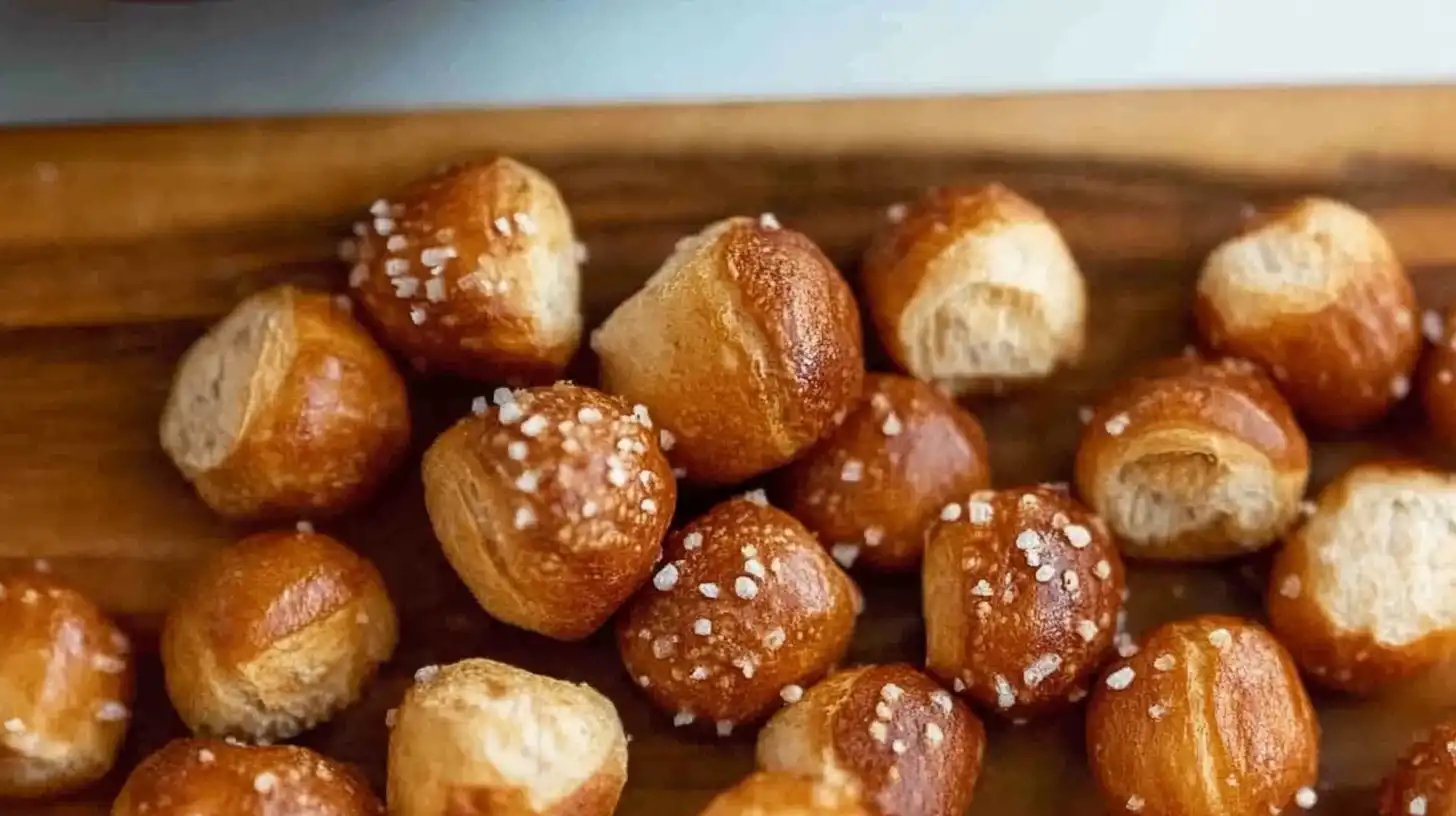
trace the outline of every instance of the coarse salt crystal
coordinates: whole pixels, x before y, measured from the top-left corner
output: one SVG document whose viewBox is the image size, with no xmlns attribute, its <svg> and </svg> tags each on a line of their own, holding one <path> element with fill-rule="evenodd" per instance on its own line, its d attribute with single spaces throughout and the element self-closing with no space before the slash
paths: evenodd
<svg viewBox="0 0 1456 816">
<path fill-rule="evenodd" d="M 990 597 L 994 595 L 994 591 L 987 579 L 981 579 L 972 587 L 971 594 L 980 597 Z"/>
<path fill-rule="evenodd" d="M 742 498 L 749 502 L 761 507 L 767 507 L 769 503 L 764 489 L 754 489 L 743 494 Z"/>
<path fill-rule="evenodd" d="M 719 737 L 725 738 L 731 735 L 735 725 L 732 721 L 724 720 L 720 720 L 715 723 L 716 732 Z"/>
<path fill-rule="evenodd" d="M 549 422 L 544 416 L 537 414 L 526 419 L 521 425 L 520 430 L 522 434 L 528 437 L 535 437 L 548 427 Z"/>
<path fill-rule="evenodd" d="M 580 422 L 585 425 L 594 424 L 602 420 L 603 417 L 600 411 L 594 407 L 586 406 L 578 410 L 577 417 Z"/>
<path fill-rule="evenodd" d="M 660 569 L 653 578 L 654 587 L 660 591 L 669 591 L 676 585 L 679 577 L 679 570 L 675 564 L 669 563 Z"/>
<path fill-rule="evenodd" d="M 968 510 L 969 520 L 972 524 L 981 525 L 987 524 L 991 521 L 993 513 L 993 506 L 984 501 L 973 500 L 968 503 Z"/>
<path fill-rule="evenodd" d="M 110 674 L 117 674 L 123 672 L 126 667 L 126 662 L 114 656 L 103 654 L 94 654 L 91 660 L 91 664 L 94 669 L 103 673 Z"/>
<path fill-rule="evenodd" d="M 770 230 L 775 230 L 782 227 L 774 214 L 765 212 L 759 216 L 759 223 L 762 228 Z"/>
<path fill-rule="evenodd" d="M 1391 380 L 1390 387 L 1391 396 L 1396 399 L 1402 399 L 1410 392 L 1410 382 L 1409 378 L 1403 375 L 1398 375 Z"/>
<path fill-rule="evenodd" d="M 849 459 L 843 465 L 841 469 L 841 480 L 845 482 L 855 483 L 860 481 L 863 475 L 864 467 L 862 461 L 855 459 Z"/>
<path fill-rule="evenodd" d="M 277 776 L 270 772 L 264 772 L 259 774 L 255 777 L 253 787 L 256 792 L 266 794 L 274 789 L 278 781 Z"/>
<path fill-rule="evenodd" d="M 903 426 L 901 421 L 898 416 L 892 413 L 884 421 L 881 428 L 883 433 L 887 436 L 897 436 L 903 431 Z"/>
<path fill-rule="evenodd" d="M 712 625 L 711 620 L 704 618 L 699 618 L 694 621 L 693 630 L 696 635 L 703 636 L 708 636 L 712 634 Z"/>
<path fill-rule="evenodd" d="M 1296 792 L 1294 801 L 1296 805 L 1302 809 L 1308 810 L 1314 807 L 1318 800 L 1317 794 L 1311 787 L 1303 786 Z"/>
<path fill-rule="evenodd" d="M 761 561 L 756 558 L 749 558 L 744 565 L 744 570 L 751 576 L 760 580 L 766 579 L 767 575 L 767 571 Z"/>
<path fill-rule="evenodd" d="M 763 639 L 764 645 L 771 650 L 775 651 L 785 644 L 787 636 L 784 630 L 780 627 L 776 627 L 766 634 Z"/>
<path fill-rule="evenodd" d="M 1227 629 L 1219 628 L 1210 632 L 1208 636 L 1209 641 L 1217 648 L 1223 649 L 1232 644 L 1232 637 L 1230 633 Z"/>
<path fill-rule="evenodd" d="M 951 522 L 958 520 L 962 514 L 962 510 L 959 503 L 951 503 L 943 507 L 939 517 L 944 521 Z"/>
<path fill-rule="evenodd" d="M 831 555 L 844 569 L 850 569 L 860 553 L 860 545 L 853 543 L 836 543 L 831 548 Z"/>
<path fill-rule="evenodd" d="M 1022 530 L 1017 536 L 1015 540 L 1015 545 L 1018 550 L 1029 551 L 1039 548 L 1042 544 L 1042 538 L 1036 531 L 1030 530 Z"/>
<path fill-rule="evenodd" d="M 651 498 L 644 498 L 640 504 L 640 508 L 644 513 L 653 514 L 657 512 L 657 503 Z"/>
<path fill-rule="evenodd" d="M 1173 655 L 1166 653 L 1160 655 L 1155 659 L 1153 664 L 1155 669 L 1159 671 L 1168 671 L 1172 669 L 1176 666 L 1176 660 Z"/>
<path fill-rule="evenodd" d="M 1136 795 L 1131 795 L 1126 802 L 1126 809 L 1131 812 L 1140 812 L 1143 808 L 1145 804 L 1143 797 Z"/>
<path fill-rule="evenodd" d="M 422 325 L 427 321 L 428 313 L 423 307 L 415 306 L 410 309 L 410 320 L 416 325 Z"/>
<path fill-rule="evenodd" d="M 1009 682 L 1004 676 L 998 674 L 993 676 L 993 683 L 996 690 L 998 707 L 1002 709 L 1009 709 L 1014 705 L 1016 700 L 1014 691 Z"/>
<path fill-rule="evenodd" d="M 787 703 L 792 704 L 798 702 L 802 699 L 804 692 L 803 688 L 796 684 L 789 684 L 782 688 L 780 692 L 780 697 Z"/>
<path fill-rule="evenodd" d="M 1047 653 L 1040 656 L 1023 671 L 1023 682 L 1029 688 L 1034 688 L 1060 668 L 1063 659 L 1055 653 Z"/>
<path fill-rule="evenodd" d="M 1410 816 L 1425 816 L 1427 813 L 1427 801 L 1426 796 L 1423 795 L 1414 797 L 1409 803 L 1407 809 Z"/>
<path fill-rule="evenodd" d="M 705 666 L 695 666 L 689 675 L 689 680 L 700 681 L 706 679 L 708 676 L 708 672 Z"/>
<path fill-rule="evenodd" d="M 512 219 L 516 226 L 522 234 L 529 236 L 537 233 L 537 226 L 534 220 L 530 214 L 526 212 L 517 212 L 512 214 Z"/>
<path fill-rule="evenodd" d="M 1062 532 L 1067 539 L 1069 544 L 1076 549 L 1082 549 L 1088 546 L 1091 542 L 1091 535 L 1087 528 L 1081 525 L 1070 524 L 1062 528 Z"/>
<path fill-rule="evenodd" d="M 1050 565 L 1043 565 L 1038 567 L 1034 575 L 1035 580 L 1040 583 L 1045 583 L 1050 582 L 1057 572 L 1054 567 Z"/>
<path fill-rule="evenodd" d="M 525 442 L 518 440 L 509 443 L 507 447 L 507 453 L 509 458 L 515 461 L 521 461 L 525 459 L 528 452 L 528 448 Z"/>
<path fill-rule="evenodd" d="M 1120 413 L 1109 419 L 1104 425 L 1104 429 L 1110 436 L 1120 436 L 1126 429 L 1130 423 L 1130 419 L 1126 413 Z"/>
<path fill-rule="evenodd" d="M 1098 561 L 1094 566 L 1093 571 L 1095 576 L 1100 579 L 1105 580 L 1109 578 L 1111 574 L 1111 570 L 1110 563 L 1104 559 Z"/>
<path fill-rule="evenodd" d="M 539 474 L 533 470 L 526 470 L 519 475 L 513 484 L 518 490 L 529 493 L 535 492 L 539 485 Z"/>
<path fill-rule="evenodd" d="M 106 701 L 101 705 L 96 714 L 96 719 L 103 722 L 114 722 L 126 719 L 129 715 L 129 710 L 127 706 L 117 701 Z"/>
<path fill-rule="evenodd" d="M 537 519 L 535 513 L 531 508 L 523 506 L 518 508 L 515 512 L 513 521 L 516 529 L 526 529 L 535 525 Z"/>
<path fill-rule="evenodd" d="M 953 700 L 950 694 L 942 690 L 937 690 L 931 693 L 930 697 L 932 704 L 947 714 L 952 712 L 953 708 Z"/>
<path fill-rule="evenodd" d="M 1130 666 L 1125 666 L 1112 673 L 1107 677 L 1106 682 L 1107 687 L 1116 690 L 1122 690 L 1127 688 L 1135 677 L 1135 672 Z"/>
<path fill-rule="evenodd" d="M 1087 619 L 1082 619 L 1076 625 L 1076 633 L 1086 642 L 1092 642 L 1095 638 L 1100 630 L 1094 621 Z"/>
<path fill-rule="evenodd" d="M 717 599 L 720 595 L 720 589 L 716 583 L 708 582 L 699 584 L 698 589 L 703 596 L 712 599 Z"/>
<path fill-rule="evenodd" d="M 690 725 L 695 721 L 695 715 L 687 711 L 680 711 L 674 716 L 673 723 L 675 727 L 682 727 Z"/>
<path fill-rule="evenodd" d="M 499 216 L 493 220 L 492 224 L 501 235 L 509 237 L 512 233 L 512 221 L 505 216 Z"/>
<path fill-rule="evenodd" d="M 690 532 L 683 536 L 683 543 L 684 549 L 689 551 L 696 550 L 702 546 L 703 540 L 703 535 L 699 532 Z"/>
<path fill-rule="evenodd" d="M 874 547 L 878 546 L 883 542 L 885 535 L 883 528 L 876 526 L 866 527 L 863 535 L 864 541 L 867 546 Z"/>
<path fill-rule="evenodd" d="M 1292 599 L 1300 597 L 1302 586 L 1300 576 L 1293 574 L 1287 576 L 1281 581 L 1280 588 L 1280 594 L 1284 597 Z"/>
<path fill-rule="evenodd" d="M 751 600 L 757 596 L 759 589 L 757 584 L 750 578 L 746 576 L 740 576 L 735 580 L 734 587 L 734 591 L 737 596 L 746 600 Z"/>
</svg>

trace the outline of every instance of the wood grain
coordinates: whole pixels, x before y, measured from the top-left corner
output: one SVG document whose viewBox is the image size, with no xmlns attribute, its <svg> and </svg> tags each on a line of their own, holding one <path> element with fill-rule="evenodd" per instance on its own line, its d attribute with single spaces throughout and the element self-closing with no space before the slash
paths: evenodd
<svg viewBox="0 0 1456 816">
<path fill-rule="evenodd" d="M 0 568 L 42 559 L 114 610 L 146 646 L 174 592 L 207 553 L 242 534 L 212 517 L 167 464 L 156 443 L 156 422 L 175 360 L 207 324 L 251 291 L 281 280 L 338 288 L 337 242 L 371 200 L 436 165 L 503 150 L 539 166 L 558 180 L 591 253 L 584 287 L 588 320 L 596 323 L 656 268 L 677 238 L 722 215 L 768 211 L 815 238 L 853 279 L 857 255 L 887 206 L 928 185 L 1001 180 L 1042 205 L 1059 221 L 1091 281 L 1094 334 L 1085 364 L 1042 392 L 974 406 L 988 430 L 997 484 L 1066 479 L 1078 430 L 1076 413 L 1127 366 L 1187 343 L 1192 278 L 1203 256 L 1255 209 L 1305 191 L 1340 195 L 1371 211 L 1390 233 L 1429 307 L 1456 297 L 1456 87 L 1184 92 L 720 106 L 474 112 L 137 126 L 24 129 L 0 133 Z M 369 511 L 325 527 L 378 562 L 402 613 L 402 650 L 362 704 L 301 741 L 361 765 L 382 782 L 383 717 L 419 665 L 483 654 L 597 686 L 617 702 L 634 740 L 625 814 L 690 814 L 751 766 L 751 738 L 742 735 L 722 745 L 679 735 L 629 687 L 607 636 L 564 648 L 492 622 L 476 607 L 442 559 L 423 515 L 415 456 Z M 1452 705 L 1452 671 L 1373 703 L 1323 699 L 1326 790 L 1317 813 L 1357 813 L 1371 807 L 1371 787 L 1413 731 Z M 1099 813 L 1081 757 L 1079 719 L 996 729 L 974 813 Z M 1257 562 L 1219 570 L 1133 570 L 1133 629 L 1196 610 L 1257 610 Z M 870 579 L 855 660 L 920 659 L 922 634 L 915 581 Z M 1407 405 L 1379 432 L 1317 442 L 1317 483 L 1377 450 L 1424 452 L 1418 417 Z M 139 718 L 122 764 L 127 767 L 181 729 L 163 696 L 155 657 L 145 659 Z M 467 407 L 482 385 L 413 383 L 418 448 Z M 0 806 L 14 814 L 101 814 L 122 771 L 91 794 L 61 804 Z M 683 513 L 703 507 L 709 496 L 687 496 Z"/>
</svg>

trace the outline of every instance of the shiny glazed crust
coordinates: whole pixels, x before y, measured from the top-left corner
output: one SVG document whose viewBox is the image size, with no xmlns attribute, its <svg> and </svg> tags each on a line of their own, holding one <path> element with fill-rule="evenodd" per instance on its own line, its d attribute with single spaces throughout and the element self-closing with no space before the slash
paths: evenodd
<svg viewBox="0 0 1456 816">
<path fill-rule="evenodd" d="M 410 416 L 404 383 L 385 354 L 342 306 L 328 295 L 282 286 L 252 295 L 189 350 L 179 366 L 161 422 L 161 445 L 208 505 L 229 519 L 289 521 L 337 514 L 370 499 L 404 453 L 410 437 Z"/>
<path fill-rule="evenodd" d="M 182 719 L 198 735 L 272 741 L 287 739 L 324 721 L 355 701 L 397 644 L 397 614 L 375 567 L 335 540 L 321 534 L 291 531 L 255 534 L 216 554 L 175 601 L 164 624 L 161 648 L 168 694 Z"/>
<path fill-rule="evenodd" d="M 1155 363 L 1119 385 L 1098 405 L 1084 430 L 1077 452 L 1075 474 L 1079 494 L 1104 518 L 1129 557 L 1176 561 L 1207 561 L 1245 554 L 1272 544 L 1297 520 L 1310 469 L 1309 445 L 1292 412 L 1271 381 L 1249 362 L 1227 358 L 1212 362 L 1184 356 Z"/>
<path fill-rule="evenodd" d="M 1111 811 L 1194 816 L 1265 816 L 1291 805 L 1298 789 L 1315 783 L 1318 764 L 1319 726 L 1293 661 L 1276 639 L 1259 625 L 1234 617 L 1207 615 L 1167 624 L 1148 634 L 1136 655 L 1113 663 L 1095 685 L 1087 719 L 1087 747 L 1091 766 Z"/>
<path fill-rule="evenodd" d="M 808 454 L 785 469 L 777 480 L 782 506 L 807 526 L 827 547 L 837 545 L 846 561 L 853 552 L 854 564 L 882 570 L 911 570 L 920 564 L 926 534 L 950 504 L 960 504 L 970 493 L 990 486 L 989 456 L 983 431 L 974 417 L 928 384 L 900 375 L 868 374 L 863 398 L 835 431 Z"/>
<path fill-rule="evenodd" d="M 489 660 L 473 659 L 445 666 L 428 666 L 416 672 L 416 681 L 397 710 L 389 739 L 388 806 L 393 816 L 609 816 L 614 810 L 627 777 L 627 741 L 613 703 L 589 687 L 567 683 Z"/>
<path fill-rule="evenodd" d="M 356 263 L 351 274 L 351 294 L 363 308 L 363 316 L 387 344 L 422 371 L 451 373 L 480 380 L 521 384 L 549 383 L 561 373 L 578 348 L 581 334 L 580 276 L 570 215 L 555 185 L 539 171 L 506 157 L 456 167 L 414 184 L 394 196 L 377 201 L 355 229 Z"/>
<path fill-rule="evenodd" d="M 788 514 L 754 500 L 736 498 L 720 503 L 667 538 L 662 567 L 619 616 L 618 643 L 628 673 L 659 707 L 675 715 L 676 724 L 718 728 L 725 737 L 735 726 L 760 720 L 781 702 L 781 695 L 789 685 L 807 686 L 826 674 L 847 650 L 860 600 L 857 587 L 806 530 Z"/>
<path fill-rule="evenodd" d="M 299 746 L 244 746 L 219 740 L 178 738 L 147 758 L 134 770 L 111 808 L 111 816 L 308 816 L 383 816 L 384 808 L 360 773 L 351 767 Z"/>
<path fill-rule="evenodd" d="M 425 455 L 423 467 L 426 507 L 448 560 L 486 611 L 499 620 L 561 640 L 578 640 L 597 630 L 649 577 L 675 509 L 677 485 L 659 445 L 659 430 L 645 408 L 593 389 L 562 383 L 549 387 L 497 392 L 498 406 L 462 420 L 436 440 Z"/>
<path fill-rule="evenodd" d="M 42 574 L 24 573 L 0 577 L 0 799 L 47 797 L 78 790 L 102 777 L 112 767 L 130 721 L 133 671 L 128 638 L 84 595 Z"/>
<path fill-rule="evenodd" d="M 758 766 L 764 770 L 825 779 L 851 778 L 856 783 L 864 801 L 886 816 L 961 816 L 970 805 L 985 750 L 985 729 L 969 708 L 926 676 L 905 664 L 857 668 L 837 673 L 804 692 L 802 697 L 775 714 L 760 734 L 757 747 Z"/>
<path fill-rule="evenodd" d="M 943 522 L 933 529 L 928 540 L 922 578 L 928 671 L 987 709 L 1014 718 L 1066 707 L 1071 699 L 1080 698 L 1088 676 L 1098 668 L 1111 649 L 1124 585 L 1124 564 L 1101 522 L 1063 491 L 1048 486 L 973 493 L 961 521 Z"/>
<path fill-rule="evenodd" d="M 785 464 L 824 436 L 860 394 L 864 369 L 859 313 L 849 288 L 832 264 L 809 238 L 765 219 L 734 218 L 720 221 L 682 242 L 646 286 L 617 308 L 592 337 L 592 347 L 601 359 L 603 389 L 646 404 L 657 420 L 677 438 L 669 457 L 691 480 L 711 484 L 735 484 Z"/>
<path fill-rule="evenodd" d="M 1219 352 L 1249 359 L 1267 368 L 1302 418 L 1333 429 L 1356 429 L 1378 419 L 1407 392 L 1420 347 L 1413 287 L 1383 233 L 1365 214 L 1339 201 L 1308 197 L 1254 220 L 1241 234 L 1219 246 L 1208 258 L 1200 277 L 1194 314 L 1204 341 Z"/>
</svg>

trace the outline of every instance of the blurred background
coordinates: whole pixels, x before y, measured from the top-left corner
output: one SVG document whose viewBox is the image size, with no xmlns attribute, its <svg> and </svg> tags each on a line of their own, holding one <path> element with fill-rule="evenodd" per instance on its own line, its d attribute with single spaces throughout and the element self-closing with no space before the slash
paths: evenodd
<svg viewBox="0 0 1456 816">
<path fill-rule="evenodd" d="M 345 110 L 589 103 L 654 100 L 780 98 L 1249 84 L 1425 82 L 1456 78 L 1456 15 L 1443 0 L 940 0 L 194 0 L 111 2 L 98 0 L 0 0 L 0 122 L 231 116 Z"/>
</svg>

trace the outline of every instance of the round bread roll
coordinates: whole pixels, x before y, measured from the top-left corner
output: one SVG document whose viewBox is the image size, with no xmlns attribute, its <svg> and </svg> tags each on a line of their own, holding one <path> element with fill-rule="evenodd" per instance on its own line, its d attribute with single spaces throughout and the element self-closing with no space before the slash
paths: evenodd
<svg viewBox="0 0 1456 816">
<path fill-rule="evenodd" d="M 1112 646 L 1124 585 L 1124 568 L 1117 551 L 1100 521 L 1063 491 L 1045 486 L 973 494 L 962 520 L 939 524 L 929 535 L 923 569 L 923 604 L 926 629 L 928 670 L 960 692 L 1005 716 L 1019 718 L 1063 707 L 1085 695 L 1085 680 L 1102 663 Z"/>
<path fill-rule="evenodd" d="M 272 532 L 253 535 L 216 554 L 171 605 L 162 633 L 161 654 L 169 697 L 182 719 L 195 733 L 264 742 L 287 739 L 324 721 L 355 701 L 380 664 L 390 658 L 397 641 L 397 616 L 378 572 L 370 563 L 330 537 L 310 532 Z"/>
<path fill-rule="evenodd" d="M 837 673 L 805 692 L 793 689 L 785 697 L 793 703 L 776 713 L 760 734 L 757 746 L 758 767 L 771 772 L 786 772 L 814 778 L 835 779 L 847 776 L 856 782 L 864 800 L 885 816 L 960 816 L 969 808 L 985 750 L 985 730 L 971 710 L 920 672 L 904 664 L 859 668 Z"/>
<path fill-rule="evenodd" d="M 846 781 L 835 781 L 777 773 L 758 772 L 751 775 L 735 786 L 717 796 L 699 816 L 872 816 L 872 811 L 861 806 L 855 788 Z"/>
<path fill-rule="evenodd" d="M 113 764 L 129 723 L 133 673 L 127 637 L 84 595 L 41 574 L 25 573 L 0 577 L 0 799 L 46 797 L 78 790 L 104 776 Z"/>
<path fill-rule="evenodd" d="M 1365 214 L 1339 201 L 1308 197 L 1254 221 L 1241 234 L 1217 247 L 1206 262 L 1198 282 L 1195 314 L 1204 342 L 1220 352 L 1246 358 L 1267 367 L 1300 416 L 1332 429 L 1355 429 L 1378 419 L 1407 392 L 1419 349 L 1413 288 L 1383 233 Z"/>
<path fill-rule="evenodd" d="M 466 418 L 438 438 L 424 456 L 423 477 L 427 510 L 448 560 L 485 610 L 504 622 L 561 640 L 577 640 L 595 632 L 650 575 L 675 509 L 676 485 L 647 409 L 589 388 L 562 383 L 549 387 L 517 391 L 497 389 L 495 411 L 477 401 L 477 415 Z"/>
<path fill-rule="evenodd" d="M 1456 307 L 1446 309 L 1446 313 L 1427 312 L 1423 319 L 1423 326 L 1432 345 L 1422 368 L 1423 383 L 1422 399 L 1429 426 L 1436 439 L 1448 447 L 1456 447 Z"/>
<path fill-rule="evenodd" d="M 1450 524 L 1456 517 L 1456 476 L 1412 464 L 1379 461 L 1354 467 L 1320 492 L 1313 515 L 1291 535 L 1275 559 L 1270 578 L 1267 606 L 1272 627 L 1308 674 L 1327 686 L 1364 694 L 1435 665 L 1456 646 L 1456 531 Z"/>
<path fill-rule="evenodd" d="M 780 494 L 783 506 L 839 554 L 846 566 L 856 563 L 883 570 L 915 569 L 920 563 L 927 529 L 944 514 L 950 519 L 963 508 L 958 499 L 990 485 L 989 459 L 984 433 L 974 417 L 925 383 L 901 376 L 870 374 L 866 376 L 864 398 L 829 437 L 782 473 Z"/>
<path fill-rule="evenodd" d="M 1411 746 L 1401 758 L 1397 766 L 1383 781 L 1380 791 L 1380 816 L 1408 816 L 1413 813 L 1422 816 L 1456 816 L 1456 723 L 1447 722 L 1438 726 Z"/>
<path fill-rule="evenodd" d="M 473 659 L 446 666 L 428 666 L 416 672 L 416 681 L 395 713 L 389 742 L 388 803 L 392 816 L 455 816 L 459 814 L 489 814 L 493 816 L 606 816 L 613 813 L 627 776 L 627 739 L 612 702 L 587 686 L 568 683 L 488 660 Z"/>
<path fill-rule="evenodd" d="M 404 453 L 411 431 L 405 386 L 386 354 L 331 296 L 282 285 L 256 294 L 244 301 L 189 349 L 178 368 L 161 421 L 161 445 L 211 509 L 231 519 L 273 520 L 335 515 L 370 498 Z"/>
<path fill-rule="evenodd" d="M 736 484 L 789 462 L 827 433 L 860 394 L 864 370 L 859 314 L 850 290 L 834 266 L 806 236 L 780 226 L 768 215 L 760 219 L 730 218 L 684 240 L 645 287 L 619 306 L 592 336 L 592 347 L 600 357 L 603 388 L 647 405 L 660 423 L 676 437 L 670 456 L 691 480 L 709 484 Z"/>
<path fill-rule="evenodd" d="M 891 357 L 914 377 L 942 384 L 956 394 L 997 390 L 1006 385 L 1043 380 L 1059 367 L 1077 361 L 1083 349 L 1087 308 L 1085 282 L 1058 230 L 1039 208 L 997 183 L 974 189 L 934 189 L 904 210 L 903 218 L 893 220 L 872 240 L 861 271 L 870 314 Z"/>
<path fill-rule="evenodd" d="M 293 746 L 253 747 L 219 740 L 177 739 L 147 758 L 133 771 L 112 807 L 111 816 L 336 816 L 382 816 L 384 808 L 357 770 L 307 749 Z"/>
<path fill-rule="evenodd" d="M 391 200 L 379 199 L 370 209 L 370 217 L 356 225 L 356 263 L 350 275 L 351 292 L 384 342 L 422 371 L 450 373 L 476 379 L 522 383 L 549 383 L 562 372 L 579 347 L 582 326 L 579 265 L 570 216 L 557 188 L 541 172 L 503 156 L 488 162 L 465 165 L 413 184 Z"/>
<path fill-rule="evenodd" d="M 805 528 L 786 513 L 768 505 L 760 492 L 719 504 L 668 537 L 664 547 L 666 561 L 619 618 L 618 643 L 628 672 L 656 704 L 675 715 L 674 725 L 714 725 L 720 736 L 728 736 L 736 725 L 759 721 L 795 689 L 814 683 L 842 658 L 848 647 L 860 598 L 858 589 Z"/>
<path fill-rule="evenodd" d="M 1317 777 L 1319 726 L 1292 659 L 1274 638 L 1260 626 L 1238 618 L 1210 615 L 1167 624 L 1149 633 L 1136 655 L 1114 663 L 1095 687 L 1087 718 L 1087 744 L 1090 763 L 1111 812 L 1200 816 L 1267 816 L 1293 804 L 1309 806 L 1315 793 L 1309 788 Z"/>
<path fill-rule="evenodd" d="M 1229 359 L 1212 362 L 1181 356 L 1155 365 L 1119 386 L 1097 407 L 1083 432 L 1076 457 L 1075 474 L 1079 494 L 1104 518 L 1128 557 L 1175 561 L 1213 560 L 1245 554 L 1273 543 L 1297 520 L 1310 469 L 1310 448 L 1292 413 L 1273 384 L 1248 361 Z"/>
</svg>

